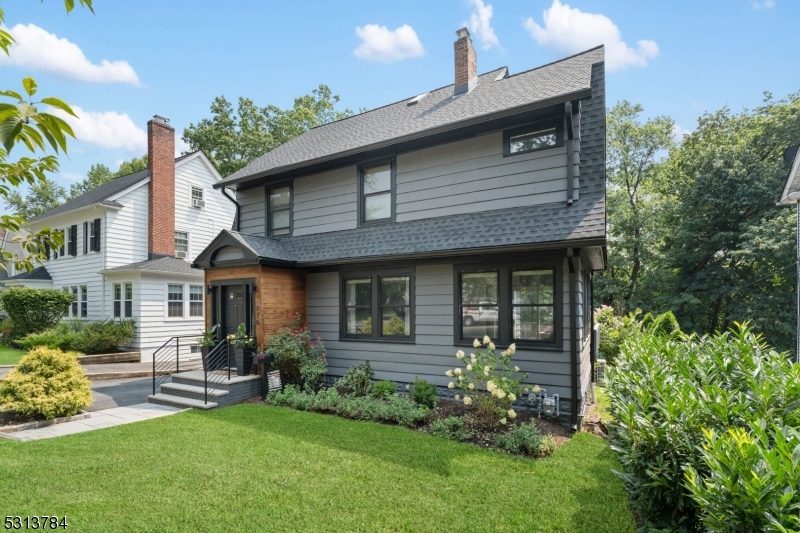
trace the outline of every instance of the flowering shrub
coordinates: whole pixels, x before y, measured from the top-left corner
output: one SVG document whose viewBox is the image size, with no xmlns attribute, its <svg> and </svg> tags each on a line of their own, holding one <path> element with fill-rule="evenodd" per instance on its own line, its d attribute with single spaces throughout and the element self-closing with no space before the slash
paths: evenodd
<svg viewBox="0 0 800 533">
<path fill-rule="evenodd" d="M 527 378 L 527 373 L 515 377 L 519 372 L 519 367 L 511 365 L 511 358 L 517 349 L 514 343 L 498 355 L 494 343 L 485 335 L 482 342 L 475 338 L 473 346 L 477 350 L 468 357 L 460 349 L 455 356 L 466 365 L 445 372 L 446 376 L 456 378 L 447 385 L 451 389 L 457 388 L 465 392 L 462 402 L 466 405 L 476 404 L 479 419 L 488 425 L 503 424 L 516 417 L 516 412 L 512 409 L 512 405 L 523 390 L 519 383 Z"/>
<path fill-rule="evenodd" d="M 321 385 L 327 372 L 326 352 L 323 342 L 318 338 L 312 339 L 307 326 L 301 325 L 301 314 L 296 314 L 293 318 L 291 327 L 282 327 L 266 343 L 265 349 L 274 355 L 274 365 L 280 369 L 282 375 L 287 376 L 289 380 L 301 385 L 307 390 L 317 390 Z"/>
</svg>

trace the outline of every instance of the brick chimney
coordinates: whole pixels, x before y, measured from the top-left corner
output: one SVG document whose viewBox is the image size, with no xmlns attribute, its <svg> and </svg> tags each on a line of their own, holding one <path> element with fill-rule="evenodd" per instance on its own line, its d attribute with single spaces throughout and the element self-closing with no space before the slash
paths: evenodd
<svg viewBox="0 0 800 533">
<path fill-rule="evenodd" d="M 455 61 L 455 82 L 454 95 L 461 95 L 469 92 L 478 84 L 477 69 L 477 56 L 471 40 L 470 34 L 466 27 L 456 31 L 458 38 L 454 43 Z"/>
<path fill-rule="evenodd" d="M 175 131 L 168 123 L 168 119 L 156 115 L 147 123 L 148 129 L 148 169 L 152 172 L 149 185 L 148 238 L 148 250 L 150 259 L 165 256 L 174 256 L 175 210 Z"/>
</svg>

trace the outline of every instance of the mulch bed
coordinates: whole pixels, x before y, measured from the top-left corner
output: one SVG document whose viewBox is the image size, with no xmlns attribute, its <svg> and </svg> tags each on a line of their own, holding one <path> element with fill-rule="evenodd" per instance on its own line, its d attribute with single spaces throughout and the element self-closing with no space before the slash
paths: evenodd
<svg viewBox="0 0 800 533">
<path fill-rule="evenodd" d="M 0 427 L 16 425 L 31 422 L 37 421 L 44 420 L 44 417 L 39 417 L 25 416 L 17 413 L 13 411 L 0 411 Z"/>
</svg>

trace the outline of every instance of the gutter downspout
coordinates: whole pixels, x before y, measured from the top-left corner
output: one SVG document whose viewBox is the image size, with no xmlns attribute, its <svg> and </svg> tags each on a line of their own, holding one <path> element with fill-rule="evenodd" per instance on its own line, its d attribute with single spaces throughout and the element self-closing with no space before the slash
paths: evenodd
<svg viewBox="0 0 800 533">
<path fill-rule="evenodd" d="M 572 105 L 569 101 L 565 103 L 565 126 L 567 157 L 567 206 L 573 205 L 574 195 L 574 132 L 572 112 Z"/>
<path fill-rule="evenodd" d="M 239 225 L 240 219 L 240 204 L 232 197 L 226 192 L 226 188 L 222 186 L 221 190 L 222 194 L 232 202 L 236 207 L 235 215 L 232 230 L 239 232 Z"/>
<path fill-rule="evenodd" d="M 570 311 L 568 314 L 570 322 L 570 353 L 571 369 L 570 373 L 571 377 L 571 425 L 572 429 L 577 431 L 578 427 L 578 414 L 579 402 L 577 396 L 579 392 L 578 381 L 578 369 L 577 334 L 577 324 L 576 279 L 575 264 L 574 260 L 577 254 L 575 248 L 567 248 L 567 256 L 569 271 Z"/>
</svg>

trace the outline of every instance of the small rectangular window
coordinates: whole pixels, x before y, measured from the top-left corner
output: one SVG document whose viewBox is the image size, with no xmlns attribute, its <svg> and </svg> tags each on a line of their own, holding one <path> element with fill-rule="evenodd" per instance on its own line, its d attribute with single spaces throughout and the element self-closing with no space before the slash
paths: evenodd
<svg viewBox="0 0 800 533">
<path fill-rule="evenodd" d="M 175 249 L 176 257 L 180 258 L 184 258 L 188 257 L 189 249 L 189 236 L 188 232 L 182 232 L 176 231 L 174 239 L 175 239 Z"/>
<path fill-rule="evenodd" d="M 74 319 L 78 317 L 79 301 L 78 287 L 76 286 L 71 287 L 71 291 L 73 299 L 71 306 L 71 315 Z"/>
<path fill-rule="evenodd" d="M 272 236 L 289 235 L 291 227 L 291 189 L 288 185 L 283 187 L 270 189 L 268 196 L 269 206 L 269 234 Z"/>
<path fill-rule="evenodd" d="M 563 127 L 557 119 L 543 122 L 509 130 L 504 131 L 504 156 L 513 155 L 557 147 L 563 145 Z"/>
<path fill-rule="evenodd" d="M 168 317 L 184 317 L 184 304 L 183 285 L 168 285 Z"/>
<path fill-rule="evenodd" d="M 204 290 L 204 286 L 196 286 L 192 285 L 190 288 L 190 302 L 189 317 L 203 317 Z"/>
<path fill-rule="evenodd" d="M 203 188 L 195 186 L 191 186 L 191 196 L 193 200 L 203 200 L 204 198 L 204 192 Z"/>
<path fill-rule="evenodd" d="M 133 301 L 133 296 L 132 283 L 125 283 L 124 286 L 125 290 L 124 295 L 124 305 L 125 317 L 129 318 L 133 316 L 132 309 Z"/>
<path fill-rule="evenodd" d="M 122 290 L 120 284 L 113 284 L 113 294 L 114 298 L 113 303 L 113 314 L 114 318 L 120 318 L 122 311 Z"/>
<path fill-rule="evenodd" d="M 88 318 L 88 290 L 87 286 L 81 286 L 80 289 L 81 300 L 80 303 L 80 314 L 81 318 Z"/>
<path fill-rule="evenodd" d="M 366 223 L 389 220 L 392 218 L 393 192 L 392 179 L 393 163 L 388 163 L 377 166 L 361 167 L 361 222 Z"/>
</svg>

